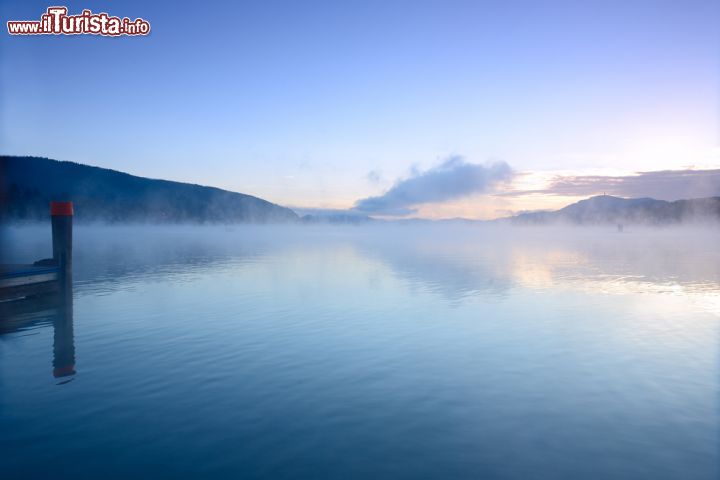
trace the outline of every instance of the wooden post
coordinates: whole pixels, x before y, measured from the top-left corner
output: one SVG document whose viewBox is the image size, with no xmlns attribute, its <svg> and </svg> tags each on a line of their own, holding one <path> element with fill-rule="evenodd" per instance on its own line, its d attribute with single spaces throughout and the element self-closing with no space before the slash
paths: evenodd
<svg viewBox="0 0 720 480">
<path fill-rule="evenodd" d="M 52 239 L 53 249 L 53 259 L 59 268 L 59 278 L 61 286 L 64 288 L 72 284 L 72 232 L 73 206 L 72 202 L 51 202 Z"/>
<path fill-rule="evenodd" d="M 54 345 L 53 374 L 55 378 L 70 376 L 75 374 L 75 357 L 73 331 L 72 275 L 72 254 L 73 206 L 72 202 L 51 202 L 52 241 L 53 247 L 53 259 L 59 269 L 59 277 L 61 301 L 58 314 L 54 321 Z"/>
</svg>

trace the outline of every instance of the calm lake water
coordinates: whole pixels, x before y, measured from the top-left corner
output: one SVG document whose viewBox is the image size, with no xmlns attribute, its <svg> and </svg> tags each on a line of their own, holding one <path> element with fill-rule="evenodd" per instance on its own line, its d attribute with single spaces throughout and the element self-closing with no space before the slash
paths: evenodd
<svg viewBox="0 0 720 480">
<path fill-rule="evenodd" d="M 0 311 L 0 452 L 3 479 L 256 478 L 283 479 L 720 479 L 720 230 L 615 232 L 610 229 L 516 230 L 450 226 L 442 227 L 334 228 L 314 227 L 76 228 L 73 303 L 66 307 L 35 301 Z M 2 260 L 17 263 L 47 257 L 51 252 L 49 226 L 5 230 Z"/>
</svg>

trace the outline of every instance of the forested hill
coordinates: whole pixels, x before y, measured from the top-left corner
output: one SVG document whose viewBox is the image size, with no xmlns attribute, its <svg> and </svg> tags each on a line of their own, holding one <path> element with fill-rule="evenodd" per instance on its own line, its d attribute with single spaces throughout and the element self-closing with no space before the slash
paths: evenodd
<svg viewBox="0 0 720 480">
<path fill-rule="evenodd" d="M 162 180 L 144 178 L 117 171 L 70 162 L 34 157 L 0 156 L 0 219 L 7 221 L 27 221 L 47 219 L 49 212 L 49 201 L 74 201 L 76 220 L 81 221 L 163 223 L 231 223 L 248 222 L 259 223 L 282 222 L 296 222 L 300 218 L 291 210 L 253 196 L 205 186 Z"/>
<path fill-rule="evenodd" d="M 547 224 L 560 223 L 583 224 L 597 224 L 612 223 L 658 225 L 700 222 L 720 222 L 720 197 L 679 200 L 671 202 L 649 198 L 633 198 L 629 199 L 604 195 L 589 198 L 567 206 L 557 211 L 524 213 L 508 219 L 514 224 Z"/>
</svg>

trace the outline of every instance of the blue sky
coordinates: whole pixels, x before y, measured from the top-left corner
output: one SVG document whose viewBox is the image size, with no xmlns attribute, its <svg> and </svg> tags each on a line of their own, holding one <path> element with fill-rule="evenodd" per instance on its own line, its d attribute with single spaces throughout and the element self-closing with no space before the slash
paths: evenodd
<svg viewBox="0 0 720 480">
<path fill-rule="evenodd" d="M 720 167 L 718 114 L 720 106 L 720 1 L 608 1 L 208 2 L 65 2 L 72 14 L 84 9 L 149 20 L 153 29 L 149 37 L 42 36 L 38 37 L 0 35 L 0 142 L 2 153 L 45 156 L 117 169 L 139 175 L 201 183 L 257 195 L 285 205 L 324 208 L 348 208 L 369 197 L 380 197 L 399 183 L 422 175 L 459 156 L 471 164 L 506 162 L 518 176 L 496 188 L 535 194 L 494 196 L 486 188 L 422 205 L 416 214 L 434 217 L 449 216 L 490 217 L 511 211 L 560 204 L 574 198 L 546 193 L 558 176 L 628 175 L 634 172 Z M 1 20 L 38 19 L 50 3 L 4 0 L 0 5 Z"/>
</svg>

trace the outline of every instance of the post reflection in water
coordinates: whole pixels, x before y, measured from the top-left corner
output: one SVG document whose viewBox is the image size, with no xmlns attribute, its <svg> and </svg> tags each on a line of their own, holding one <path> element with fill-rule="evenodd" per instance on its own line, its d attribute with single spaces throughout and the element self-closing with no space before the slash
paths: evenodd
<svg viewBox="0 0 720 480">
<path fill-rule="evenodd" d="M 54 378 L 60 378 L 64 380 L 61 384 L 68 383 L 76 373 L 75 366 L 75 354 L 73 320 L 73 296 L 72 287 L 62 289 L 58 293 L 8 302 L 0 303 L 0 335 L 9 334 L 42 326 L 52 324 L 54 330 L 52 362 L 53 367 L 52 374 Z"/>
<path fill-rule="evenodd" d="M 53 376 L 57 378 L 70 377 L 76 374 L 75 365 L 75 355 L 73 321 L 73 305 L 72 288 L 68 287 L 65 291 L 58 296 L 57 312 L 53 319 L 54 332 L 53 355 Z"/>
</svg>

